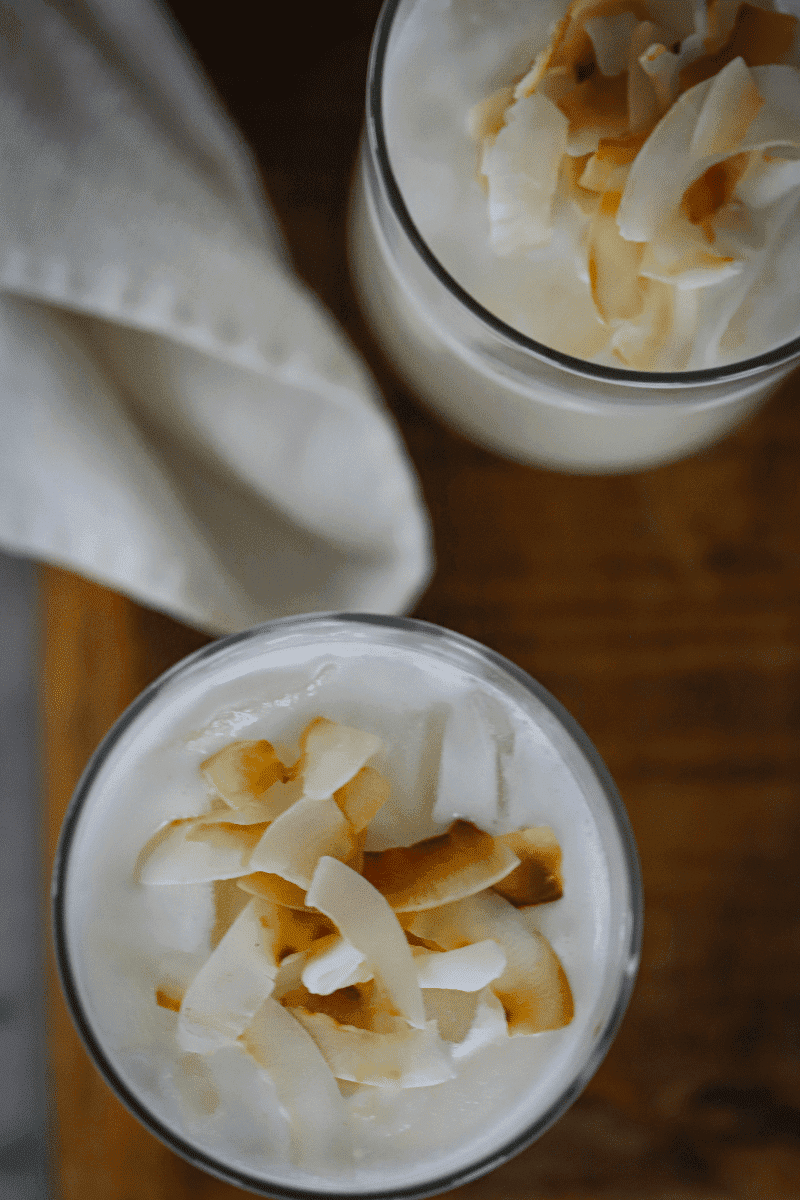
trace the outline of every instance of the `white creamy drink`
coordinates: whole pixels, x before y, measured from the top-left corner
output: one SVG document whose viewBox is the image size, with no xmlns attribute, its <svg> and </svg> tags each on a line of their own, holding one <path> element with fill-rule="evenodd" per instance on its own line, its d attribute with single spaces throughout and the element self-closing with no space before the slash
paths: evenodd
<svg viewBox="0 0 800 1200">
<path fill-rule="evenodd" d="M 432 1195 L 486 1171 L 544 1131 L 595 1071 L 620 1021 L 639 959 L 640 899 L 636 856 L 623 808 L 595 751 L 550 696 L 520 671 L 472 642 L 415 621 L 322 616 L 285 620 L 211 646 L 164 677 L 121 719 L 90 765 L 65 823 L 55 877 L 56 943 L 65 990 L 79 1029 L 111 1086 L 158 1135 L 206 1169 L 267 1195 Z M 272 823 L 247 827 L 255 801 L 230 785 L 229 748 L 265 747 L 287 762 L 304 764 L 287 782 L 266 780 Z M 422 850 L 462 841 L 467 852 L 454 851 L 437 899 L 416 901 L 386 868 L 398 858 L 387 850 L 411 845 L 452 830 Z M 525 848 L 505 835 L 533 826 L 560 858 L 560 886 L 532 905 L 510 886 Z M 542 945 L 566 986 L 557 1018 L 534 1023 L 523 970 L 511 988 L 509 971 L 528 945 Z M 366 829 L 355 852 L 320 827 L 345 792 L 335 777 L 344 744 L 354 755 L 347 769 L 383 793 L 347 819 Z M 389 1000 L 376 1023 L 384 1042 L 351 1026 L 335 1006 L 368 991 Z M 221 862 L 245 827 L 254 831 L 246 853 L 203 883 L 201 856 Z M 283 946 L 268 979 L 258 942 L 278 911 Z M 272 904 L 258 881 L 274 880 L 308 900 L 309 913 Z M 303 948 L 301 927 L 328 919 L 321 935 L 312 952 Z M 292 844 L 282 832 L 304 812 L 309 812 Z M 462 882 L 485 869 L 482 885 Z"/>
<path fill-rule="evenodd" d="M 366 137 L 353 209 L 353 271 L 368 317 L 391 356 L 425 399 L 472 437 L 514 457 L 575 470 L 624 470 L 677 457 L 720 435 L 757 406 L 797 360 L 800 313 L 792 266 L 800 253 L 800 80 L 795 0 L 572 0 L 506 0 L 499 2 L 401 0 L 386 7 L 373 47 Z"/>
</svg>

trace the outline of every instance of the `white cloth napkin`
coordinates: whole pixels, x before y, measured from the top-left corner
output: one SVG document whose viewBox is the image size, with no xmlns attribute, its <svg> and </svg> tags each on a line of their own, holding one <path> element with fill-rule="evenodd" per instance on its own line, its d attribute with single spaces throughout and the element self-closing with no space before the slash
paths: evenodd
<svg viewBox="0 0 800 1200">
<path fill-rule="evenodd" d="M 427 580 L 431 566 L 428 524 L 412 469 L 370 377 L 329 315 L 292 273 L 242 140 L 220 109 L 168 18 L 148 0 L 12 0 L 0 15 L 0 542 L 6 549 L 69 567 L 213 633 L 237 630 L 274 616 L 319 609 L 397 612 L 409 607 Z"/>
</svg>

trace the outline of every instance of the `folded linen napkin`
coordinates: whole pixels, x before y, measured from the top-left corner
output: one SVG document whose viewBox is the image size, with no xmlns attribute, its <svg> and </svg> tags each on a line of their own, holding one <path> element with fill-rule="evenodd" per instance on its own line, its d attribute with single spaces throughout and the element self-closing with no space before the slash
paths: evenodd
<svg viewBox="0 0 800 1200">
<path fill-rule="evenodd" d="M 211 632 L 234 631 L 274 616 L 323 608 L 394 612 L 410 607 L 431 571 L 428 524 L 412 468 L 368 373 L 328 314 L 292 273 L 278 232 L 263 202 L 247 151 L 164 13 L 149 0 L 10 0 L 0 12 L 0 400 L 4 414 L 0 451 L 0 543 L 12 551 L 64 565 Z"/>
</svg>

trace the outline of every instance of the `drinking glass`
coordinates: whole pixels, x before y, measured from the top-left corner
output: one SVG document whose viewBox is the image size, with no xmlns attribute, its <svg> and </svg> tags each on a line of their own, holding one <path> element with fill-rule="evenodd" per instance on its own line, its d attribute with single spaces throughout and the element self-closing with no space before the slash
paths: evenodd
<svg viewBox="0 0 800 1200">
<path fill-rule="evenodd" d="M 350 220 L 350 264 L 356 290 L 369 325 L 395 368 L 430 409 L 474 441 L 510 458 L 571 473 L 617 473 L 636 470 L 681 458 L 718 439 L 755 411 L 800 360 L 800 337 L 734 363 L 682 372 L 645 372 L 583 361 L 532 340 L 491 313 L 452 276 L 428 245 L 410 210 L 403 182 L 412 134 L 401 124 L 405 63 L 397 65 L 404 39 L 416 24 L 415 44 L 425 47 L 424 25 L 450 11 L 465 15 L 451 39 L 441 37 L 430 73 L 442 90 L 459 75 L 460 63 L 474 63 L 482 42 L 494 36 L 497 10 L 513 15 L 508 27 L 521 30 L 537 12 L 543 45 L 549 20 L 559 8 L 549 0 L 495 3 L 455 0 L 446 8 L 431 0 L 386 0 L 375 31 L 369 66 L 365 126 L 353 190 Z M 431 204 L 449 203 L 436 195 L 460 186 L 428 164 L 415 166 L 419 179 L 427 168 L 431 177 Z M 451 120 L 438 111 L 435 93 L 430 108 L 430 124 Z M 511 43 L 495 50 L 501 63 L 520 50 Z M 409 94 L 421 86 L 421 76 L 408 82 Z M 468 186 L 474 165 L 464 165 Z M 463 127 L 448 133 L 465 140 Z M 462 218 L 455 200 L 452 220 Z M 386 103 L 390 84 L 394 102 Z"/>
<path fill-rule="evenodd" d="M 470 639 L 418 620 L 359 614 L 316 614 L 277 620 L 212 643 L 175 666 L 145 690 L 113 726 L 91 759 L 71 801 L 60 836 L 53 881 L 54 941 L 63 990 L 74 1023 L 99 1073 L 128 1109 L 168 1147 L 211 1174 L 259 1194 L 281 1198 L 370 1197 L 374 1200 L 409 1200 L 437 1194 L 488 1172 L 540 1136 L 580 1094 L 611 1044 L 631 993 L 639 958 L 643 906 L 638 859 L 627 815 L 610 775 L 585 733 L 547 690 L 514 664 Z M 153 995 L 164 955 L 165 930 L 143 928 L 148 889 L 135 880 L 141 846 L 192 789 L 203 791 L 196 768 L 208 739 L 261 736 L 265 729 L 338 708 L 372 727 L 399 728 L 400 758 L 408 754 L 402 722 L 417 736 L 424 713 L 441 709 L 441 690 L 450 680 L 489 696 L 515 718 L 515 737 L 530 737 L 536 753 L 522 782 L 554 816 L 563 850 L 564 899 L 542 906 L 543 931 L 561 950 L 575 997 L 575 1017 L 565 1029 L 509 1040 L 465 1085 L 458 1081 L 402 1092 L 407 1131 L 374 1146 L 351 1175 L 335 1163 L 315 1175 L 284 1160 L 270 1141 L 279 1116 L 265 1118 L 263 1144 L 225 1143 L 226 1112 L 194 1118 L 182 1104 L 177 1079 L 186 1065 L 174 1043 L 173 1014 L 154 1006 Z M 465 1087 L 470 1103 L 451 1115 L 452 1085 Z M 180 921 L 192 919 L 185 900 L 176 898 Z M 189 745 L 194 775 L 180 765 Z M 404 679 L 425 679 L 405 693 Z M 179 918 L 161 907 L 166 924 Z M 428 686 L 436 703 L 425 705 Z"/>
</svg>

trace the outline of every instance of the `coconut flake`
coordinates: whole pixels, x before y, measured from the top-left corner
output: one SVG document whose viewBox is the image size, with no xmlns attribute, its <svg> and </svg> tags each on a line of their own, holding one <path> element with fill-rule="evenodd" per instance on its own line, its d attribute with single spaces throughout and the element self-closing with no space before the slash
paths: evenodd
<svg viewBox="0 0 800 1200">
<path fill-rule="evenodd" d="M 490 827 L 497 822 L 499 795 L 498 762 L 498 745 L 481 694 L 470 692 L 459 698 L 449 709 L 444 732 L 433 815 L 435 822 L 450 822 L 456 816 L 486 827 Z"/>
<path fill-rule="evenodd" d="M 431 989 L 424 992 L 426 1010 L 431 1018 L 436 1020 L 442 1037 L 450 1044 L 450 1057 L 456 1063 L 470 1058 L 479 1051 L 489 1046 L 502 1044 L 508 1040 L 508 1028 L 504 1008 L 489 986 L 476 993 L 455 992 L 450 990 Z"/>
<path fill-rule="evenodd" d="M 436 1021 L 424 1022 L 421 1028 L 410 1028 L 403 1022 L 397 1020 L 392 1032 L 379 1032 L 341 1024 L 326 1014 L 293 1007 L 291 1013 L 313 1039 L 336 1078 L 356 1083 L 388 1088 L 415 1088 L 433 1086 L 455 1077 L 455 1071 L 439 1036 Z"/>
<path fill-rule="evenodd" d="M 370 766 L 365 766 L 341 788 L 334 793 L 334 799 L 355 834 L 362 832 L 387 801 L 391 790 L 389 782 L 380 773 Z"/>
<path fill-rule="evenodd" d="M 494 142 L 485 146 L 481 168 L 488 181 L 489 198 L 490 244 L 499 255 L 513 255 L 549 241 L 551 233 L 551 208 L 557 184 L 560 159 L 566 148 L 567 120 L 549 99 L 537 92 L 516 101 L 506 113 L 505 122 Z"/>
<path fill-rule="evenodd" d="M 221 804 L 205 814 L 197 823 L 196 829 L 216 825 L 240 826 L 260 824 L 265 827 L 272 818 L 269 808 L 260 800 L 253 800 L 237 809 L 231 808 Z"/>
<path fill-rule="evenodd" d="M 201 763 L 201 771 L 230 808 L 240 808 L 263 794 L 277 781 L 285 778 L 285 767 L 278 757 L 272 744 L 264 739 L 258 740 L 239 740 L 229 744 Z"/>
<path fill-rule="evenodd" d="M 303 782 L 303 792 L 306 797 L 322 800 L 330 797 L 350 780 L 381 747 L 381 739 L 375 734 L 343 725 L 321 717 L 311 722 L 300 737 L 302 753 L 300 764 L 300 772 Z"/>
<path fill-rule="evenodd" d="M 615 320 L 636 318 L 643 309 L 644 297 L 639 278 L 644 245 L 622 238 L 617 222 L 616 215 L 620 197 L 614 193 L 605 193 L 588 231 L 588 260 L 591 294 L 600 319 L 607 324 Z"/>
<path fill-rule="evenodd" d="M 702 230 L 678 213 L 667 222 L 655 240 L 647 245 L 641 266 L 641 274 L 648 278 L 672 284 L 681 289 L 692 289 L 711 286 L 737 275 L 743 270 L 743 262 L 730 255 L 724 254 L 712 246 Z"/>
<path fill-rule="evenodd" d="M 530 1034 L 563 1027 L 572 1019 L 574 1009 L 570 987 L 560 962 L 546 938 L 539 933 L 528 929 L 512 905 L 495 893 L 485 892 L 437 909 L 415 913 L 409 923 L 410 931 L 420 937 L 434 941 L 445 949 L 453 949 L 491 937 L 499 944 L 507 957 L 506 971 L 490 986 L 505 1009 L 510 1035 Z"/>
<path fill-rule="evenodd" d="M 467 132 L 473 141 L 480 142 L 486 139 L 493 141 L 503 126 L 506 111 L 514 100 L 514 88 L 509 85 L 500 89 L 476 104 L 469 111 L 467 121 Z"/>
<path fill-rule="evenodd" d="M 737 0 L 718 0 L 709 10 L 708 33 L 706 37 L 706 54 L 697 58 L 682 69 L 680 79 L 682 88 L 690 88 L 715 76 L 737 57 L 742 57 L 747 66 L 752 67 L 778 63 L 791 51 L 797 27 L 797 19 L 791 15 L 762 8 L 747 2 L 737 4 L 731 24 L 732 6 Z"/>
<path fill-rule="evenodd" d="M 282 814 L 267 828 L 249 860 L 250 871 L 260 871 L 278 875 L 302 888 L 308 888 L 318 862 L 323 855 L 345 859 L 356 850 L 356 842 L 352 829 L 332 797 L 321 800 L 304 796 Z"/>
<path fill-rule="evenodd" d="M 445 989 L 467 992 L 478 992 L 503 973 L 506 965 L 505 955 L 497 942 L 492 938 L 448 951 L 432 951 L 419 947 L 412 948 L 419 986 L 424 989 Z"/>
<path fill-rule="evenodd" d="M 516 907 L 527 906 L 555 901 L 563 895 L 563 881 L 561 871 L 561 848 L 554 832 L 549 826 L 529 827 L 503 835 L 500 839 L 520 858 L 520 866 L 495 885 L 493 889 Z"/>
<path fill-rule="evenodd" d="M 305 902 L 306 890 L 276 874 L 261 872 L 255 872 L 237 879 L 237 886 L 249 894 L 261 897 L 288 908 L 299 911 L 310 911 Z"/>
<path fill-rule="evenodd" d="M 152 848 L 139 867 L 139 879 L 143 884 L 158 885 L 200 883 L 233 878 L 246 873 L 251 854 L 263 835 L 265 829 L 263 825 L 239 825 L 232 823 L 208 824 L 204 818 L 173 822 L 166 832 L 158 836 Z"/>
<path fill-rule="evenodd" d="M 705 168 L 689 156 L 689 150 L 699 114 L 712 83 L 706 82 L 683 94 L 667 112 L 649 137 L 632 165 L 617 214 L 617 222 L 622 238 L 639 243 L 650 241 L 670 212 L 677 207 L 686 188 Z"/>
<path fill-rule="evenodd" d="M 319 940 L 316 944 L 308 949 L 300 976 L 301 983 L 311 992 L 320 995 L 329 995 L 339 989 L 346 988 L 359 983 L 369 982 L 374 976 L 364 954 L 339 934 L 332 934 Z"/>
<path fill-rule="evenodd" d="M 732 152 L 738 147 L 765 101 L 755 84 L 754 80 L 742 58 L 736 58 L 714 78 L 699 114 L 689 149 L 690 155 L 694 157 Z"/>
<path fill-rule="evenodd" d="M 628 85 L 626 73 L 609 79 L 596 71 L 558 100 L 558 107 L 568 120 L 567 151 L 571 154 L 579 155 L 596 149 L 601 138 L 623 136 L 629 132 L 628 115 Z"/>
<path fill-rule="evenodd" d="M 635 370 L 650 371 L 659 369 L 666 348 L 666 361 L 672 365 L 670 369 L 681 369 L 690 352 L 696 327 L 697 313 L 696 292 L 690 291 L 677 293 L 673 287 L 660 281 L 643 278 L 644 308 L 636 321 L 622 322 L 615 328 L 611 341 L 612 352 L 623 365 Z M 680 295 L 681 304 L 676 304 L 676 295 Z"/>
<path fill-rule="evenodd" d="M 584 23 L 584 27 L 592 42 L 596 64 L 600 72 L 606 77 L 615 77 L 628 70 L 628 49 L 634 30 L 639 23 L 635 15 L 630 10 L 612 16 L 589 18 Z"/>
<path fill-rule="evenodd" d="M 456 820 L 446 833 L 426 839 L 411 846 L 365 853 L 363 874 L 396 911 L 408 911 L 435 907 L 481 890 L 502 879 L 518 866 L 520 861 L 510 848 L 468 822 Z"/>
<path fill-rule="evenodd" d="M 782 198 L 794 189 L 800 187 L 800 159 L 766 158 L 761 154 L 755 154 L 751 155 L 749 168 L 736 185 L 736 195 L 749 209 L 760 209 L 769 206 Z"/>
<path fill-rule="evenodd" d="M 306 896 L 306 902 L 330 918 L 344 937 L 363 954 L 387 992 L 397 1012 L 416 1028 L 425 1028 L 424 1007 L 410 948 L 394 913 L 385 899 L 368 881 L 334 858 L 324 856 L 319 863 Z"/>
<path fill-rule="evenodd" d="M 183 1051 L 206 1054 L 235 1041 L 247 1026 L 272 989 L 278 966 L 272 950 L 272 933 L 261 923 L 264 909 L 258 899 L 252 899 L 241 912 L 189 985 L 183 997 L 178 1020 L 177 1041 Z"/>
<path fill-rule="evenodd" d="M 346 1105 L 330 1069 L 314 1041 L 298 1021 L 270 997 L 264 1003 L 241 1038 L 242 1046 L 269 1074 L 276 1088 L 281 1110 L 289 1123 L 293 1160 L 296 1165 L 324 1174 L 329 1172 L 331 1162 L 348 1163 L 353 1157 L 352 1134 Z"/>
</svg>

